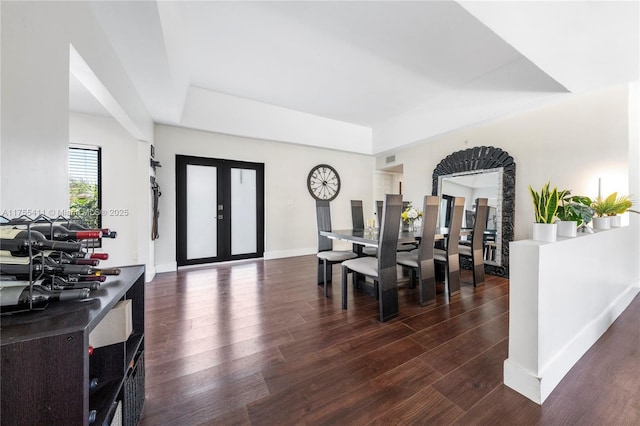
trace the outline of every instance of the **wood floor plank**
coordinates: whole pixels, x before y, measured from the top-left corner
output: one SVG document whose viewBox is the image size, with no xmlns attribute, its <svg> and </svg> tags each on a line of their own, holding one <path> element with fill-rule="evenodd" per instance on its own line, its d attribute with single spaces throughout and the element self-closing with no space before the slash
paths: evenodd
<svg viewBox="0 0 640 426">
<path fill-rule="evenodd" d="M 391 344 L 410 335 L 412 330 L 400 323 L 375 330 L 367 334 L 353 334 L 349 340 L 333 344 L 322 349 L 310 351 L 294 360 L 285 359 L 281 362 L 272 364 L 268 369 L 264 368 L 262 372 L 269 389 L 273 393 L 284 391 L 294 384 L 310 378 L 317 375 L 323 371 L 333 368 L 364 355 L 377 349 Z"/>
<path fill-rule="evenodd" d="M 372 421 L 369 425 L 380 426 L 395 425 L 399 426 L 404 425 L 451 425 L 459 416 L 464 414 L 464 411 L 437 391 L 432 386 L 428 386 L 408 399 L 400 403 L 382 415 Z"/>
<path fill-rule="evenodd" d="M 497 316 L 507 313 L 509 305 L 507 295 L 500 298 L 479 306 L 476 308 L 456 316 L 447 321 L 442 321 L 430 327 L 416 333 L 412 335 L 412 339 L 417 342 L 428 348 L 436 347 L 493 319 Z"/>
<path fill-rule="evenodd" d="M 297 423 L 307 412 L 314 410 L 335 399 L 352 388 L 360 386 L 416 357 L 423 352 L 423 347 L 406 338 L 370 352 L 358 358 L 351 360 L 331 369 L 322 371 L 307 379 L 294 384 L 285 391 L 273 394 L 257 402 L 248 405 L 250 421 L 254 424 L 290 424 Z"/>
<path fill-rule="evenodd" d="M 340 398 L 304 415 L 301 422 L 308 425 L 317 424 L 365 424 L 375 419 L 394 407 L 410 398 L 442 376 L 416 358 L 409 361 L 361 386 L 353 388 L 342 394 Z"/>
<path fill-rule="evenodd" d="M 508 356 L 508 340 L 505 339 L 435 382 L 433 387 L 458 406 L 467 411 L 497 387 L 503 384 L 503 362 Z"/>
<path fill-rule="evenodd" d="M 445 375 L 482 353 L 501 341 L 508 338 L 508 314 L 502 314 L 502 315 L 471 330 L 421 355 L 421 359 L 433 368 Z"/>
</svg>

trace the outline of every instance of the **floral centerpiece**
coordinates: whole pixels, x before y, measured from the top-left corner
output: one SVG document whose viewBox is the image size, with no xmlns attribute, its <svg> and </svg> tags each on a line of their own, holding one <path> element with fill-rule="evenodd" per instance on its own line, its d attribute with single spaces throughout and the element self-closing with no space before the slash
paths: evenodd
<svg viewBox="0 0 640 426">
<path fill-rule="evenodd" d="M 404 223 L 408 224 L 409 230 L 412 231 L 414 230 L 414 222 L 418 219 L 422 217 L 423 213 L 415 208 L 409 203 L 405 210 L 402 212 L 401 217 Z"/>
</svg>

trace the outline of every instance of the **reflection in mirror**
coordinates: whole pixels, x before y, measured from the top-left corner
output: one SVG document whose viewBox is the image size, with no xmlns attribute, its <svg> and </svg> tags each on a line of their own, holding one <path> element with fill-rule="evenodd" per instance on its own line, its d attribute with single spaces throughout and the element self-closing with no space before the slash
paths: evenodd
<svg viewBox="0 0 640 426">
<path fill-rule="evenodd" d="M 509 243 L 513 238 L 514 223 L 515 173 L 516 166 L 512 157 L 500 148 L 484 146 L 478 146 L 450 154 L 439 162 L 433 171 L 432 178 L 432 195 L 443 195 L 443 199 L 447 199 L 448 192 L 454 192 L 453 185 L 457 185 L 457 191 L 464 191 L 464 196 L 467 202 L 466 210 L 474 210 L 472 205 L 476 198 L 484 197 L 489 199 L 489 203 L 492 208 L 489 213 L 487 227 L 495 230 L 495 242 L 490 241 L 490 235 L 486 242 L 494 252 L 488 254 L 489 260 L 485 262 L 485 272 L 501 276 L 508 276 L 509 261 Z M 496 192 L 489 195 L 489 183 L 479 183 L 485 179 L 497 181 L 494 187 Z M 461 195 L 459 193 L 449 195 Z M 445 186 L 442 190 L 443 181 Z"/>
<path fill-rule="evenodd" d="M 440 215 L 440 221 L 439 226 L 447 227 L 449 219 L 446 214 L 450 211 L 448 207 L 448 201 L 454 197 L 465 197 L 465 206 L 463 220 L 463 227 L 472 228 L 474 222 L 475 202 L 476 198 L 487 198 L 489 207 L 486 226 L 484 255 L 485 263 L 500 266 L 502 258 L 502 235 L 500 222 L 502 201 L 502 182 L 503 168 L 456 173 L 449 175 L 438 176 L 438 194 L 441 198 Z"/>
</svg>

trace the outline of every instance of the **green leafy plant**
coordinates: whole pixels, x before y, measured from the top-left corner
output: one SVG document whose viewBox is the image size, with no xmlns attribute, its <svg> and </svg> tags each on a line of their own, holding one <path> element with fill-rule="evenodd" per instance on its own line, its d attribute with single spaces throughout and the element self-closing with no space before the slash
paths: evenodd
<svg viewBox="0 0 640 426">
<path fill-rule="evenodd" d="M 535 223 L 542 223 L 553 224 L 559 205 L 559 193 L 556 186 L 550 189 L 550 182 L 547 182 L 542 188 L 540 192 L 535 191 L 529 184 L 529 191 L 534 205 Z"/>
<path fill-rule="evenodd" d="M 633 204 L 629 195 L 622 195 L 616 197 L 615 206 L 612 213 L 610 215 L 624 214 L 628 210 L 632 207 Z"/>
<path fill-rule="evenodd" d="M 576 195 L 572 197 L 570 191 L 566 190 L 559 192 L 560 204 L 556 216 L 561 221 L 576 221 L 578 226 L 589 223 L 594 215 L 594 211 L 591 207 L 592 201 L 589 197 Z"/>
<path fill-rule="evenodd" d="M 624 195 L 618 196 L 617 192 L 614 192 L 605 198 L 598 197 L 593 202 L 591 206 L 594 209 L 596 216 L 600 217 L 609 216 L 614 216 L 618 214 L 622 214 L 632 207 L 632 203 L 629 195 Z"/>
<path fill-rule="evenodd" d="M 98 188 L 97 184 L 88 183 L 84 181 L 73 179 L 70 183 L 70 198 L 69 202 L 70 212 L 70 216 L 76 218 L 80 218 L 83 224 L 91 228 L 100 228 L 98 202 Z"/>
</svg>

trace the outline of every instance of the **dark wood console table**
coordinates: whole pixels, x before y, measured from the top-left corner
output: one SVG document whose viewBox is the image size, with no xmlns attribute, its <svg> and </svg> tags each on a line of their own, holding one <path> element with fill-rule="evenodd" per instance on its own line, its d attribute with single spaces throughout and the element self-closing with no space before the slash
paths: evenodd
<svg viewBox="0 0 640 426">
<path fill-rule="evenodd" d="M 144 266 L 123 267 L 120 275 L 109 277 L 98 290 L 92 291 L 89 299 L 50 303 L 46 309 L 1 316 L 0 321 L 1 369 L 1 407 L 0 416 L 3 425 L 88 425 L 90 416 L 95 416 L 92 424 L 102 425 L 111 422 L 120 401 L 122 405 L 122 425 L 137 424 L 144 399 Z M 133 330 L 127 341 L 97 348 L 89 355 L 89 334 L 119 300 L 131 300 Z M 97 386 L 91 391 L 89 382 L 97 378 Z"/>
</svg>

